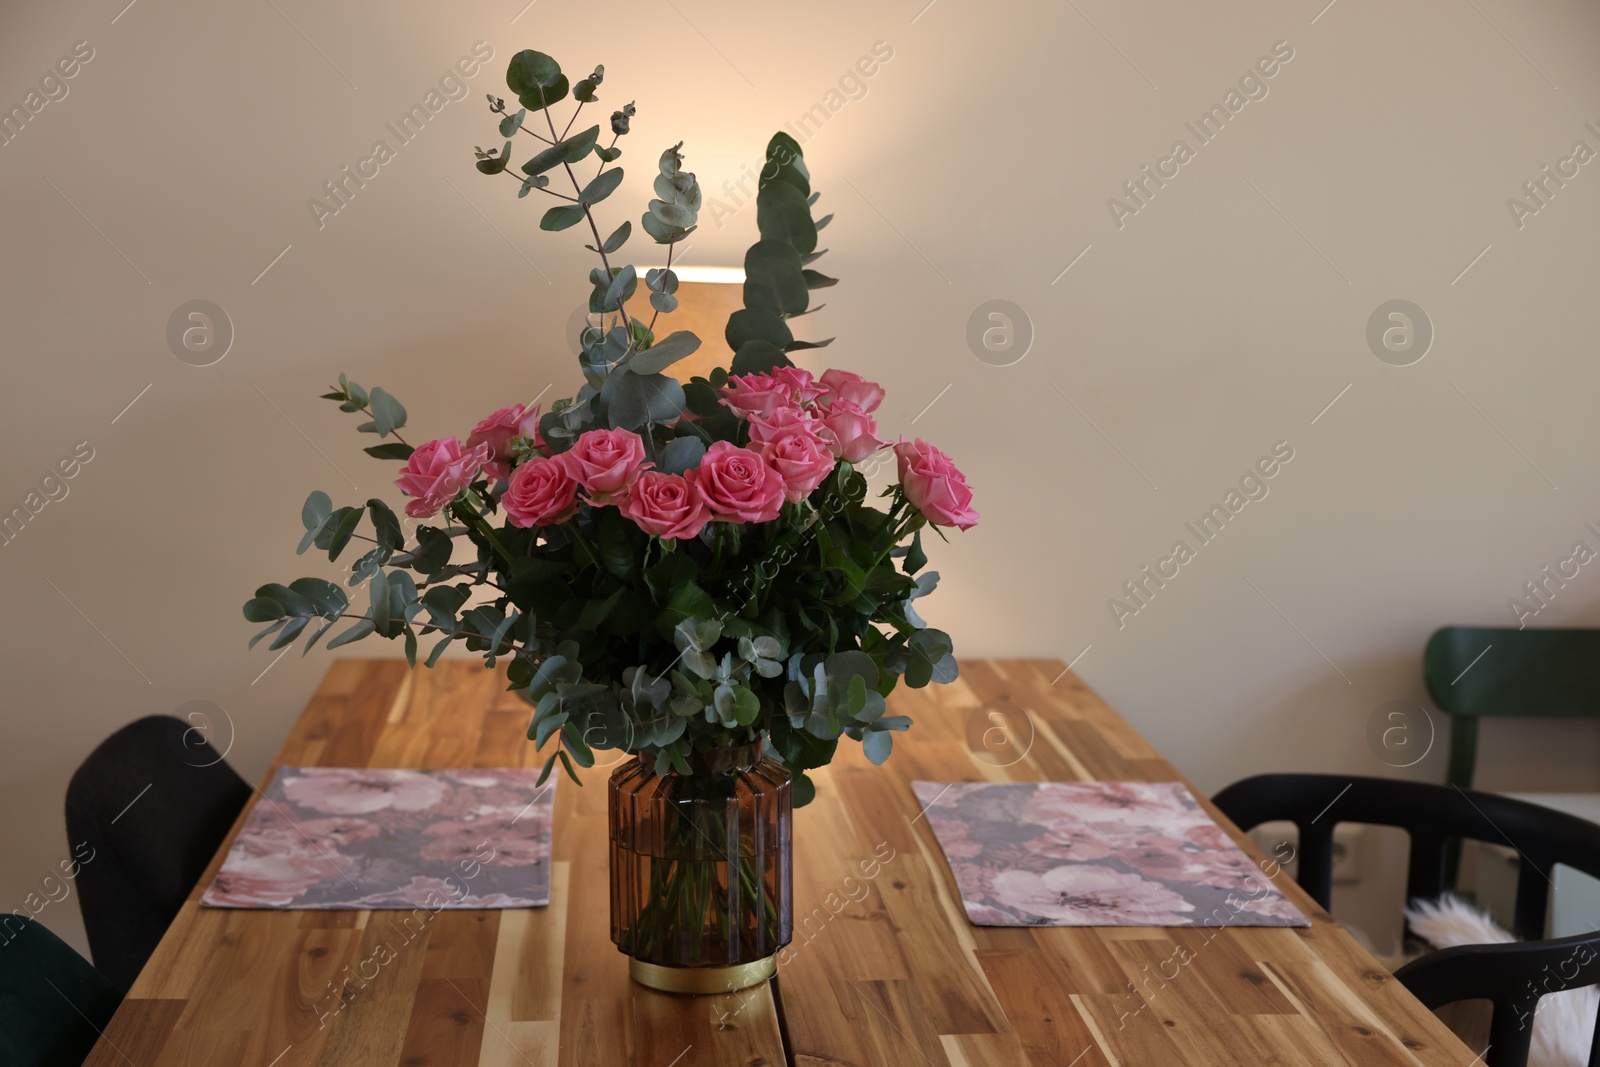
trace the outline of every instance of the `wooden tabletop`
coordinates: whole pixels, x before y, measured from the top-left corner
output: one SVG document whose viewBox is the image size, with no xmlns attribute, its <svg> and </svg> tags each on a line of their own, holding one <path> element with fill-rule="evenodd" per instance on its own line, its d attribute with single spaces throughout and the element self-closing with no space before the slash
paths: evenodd
<svg viewBox="0 0 1600 1067">
<path fill-rule="evenodd" d="M 1474 1055 L 1286 877 L 1275 881 L 1313 921 L 1309 928 L 984 928 L 968 925 L 940 851 L 908 781 L 1184 780 L 1157 752 L 1057 661 L 965 661 L 957 684 L 893 694 L 890 708 L 916 720 L 884 768 L 871 767 L 848 742 L 835 765 L 816 773 L 818 799 L 795 814 L 795 936 L 774 982 L 729 996 L 686 998 L 652 992 L 629 982 L 626 959 L 609 943 L 605 771 L 595 768 L 581 789 L 566 781 L 557 789 L 551 906 L 539 910 L 439 911 L 421 933 L 403 941 L 384 912 L 240 911 L 197 907 L 221 854 L 181 912 L 88 1061 L 93 1066 L 403 1067 L 692 1067 L 1084 1067 L 1170 1065 L 1469 1065 Z M 399 660 L 337 660 L 280 752 L 277 764 L 407 768 L 535 766 L 526 707 L 496 675 L 464 660 L 413 673 Z M 1183 946 L 1191 959 L 1170 982 L 1150 977 Z M 382 944 L 393 958 L 372 967 Z"/>
</svg>

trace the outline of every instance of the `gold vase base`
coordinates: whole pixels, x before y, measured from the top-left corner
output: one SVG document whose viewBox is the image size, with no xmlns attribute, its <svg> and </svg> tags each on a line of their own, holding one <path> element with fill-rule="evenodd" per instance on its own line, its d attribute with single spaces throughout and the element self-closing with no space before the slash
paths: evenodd
<svg viewBox="0 0 1600 1067">
<path fill-rule="evenodd" d="M 723 966 L 695 967 L 668 967 L 629 957 L 631 979 L 646 987 L 667 993 L 693 995 L 723 994 L 754 986 L 773 977 L 776 972 L 776 954 L 748 963 Z"/>
</svg>

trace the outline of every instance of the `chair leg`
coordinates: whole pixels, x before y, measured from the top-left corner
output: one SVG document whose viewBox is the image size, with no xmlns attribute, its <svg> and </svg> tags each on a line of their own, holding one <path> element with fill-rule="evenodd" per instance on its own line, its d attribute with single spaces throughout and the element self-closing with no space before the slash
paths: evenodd
<svg viewBox="0 0 1600 1067">
<path fill-rule="evenodd" d="M 1449 760 L 1447 774 L 1447 783 L 1465 789 L 1471 788 L 1474 774 L 1479 721 L 1475 716 L 1451 716 Z"/>
<path fill-rule="evenodd" d="M 1489 1039 L 1489 1047 L 1484 1058 L 1486 1067 L 1526 1067 L 1531 1044 L 1533 1012 L 1520 1013 L 1515 1002 L 1498 1002 L 1494 1004 Z"/>
<path fill-rule="evenodd" d="M 1470 789 L 1474 774 L 1479 722 L 1478 718 L 1469 716 L 1451 716 L 1449 761 L 1447 772 L 1447 783 L 1462 789 Z M 1448 842 L 1445 853 L 1445 887 L 1453 890 L 1456 884 L 1460 865 L 1461 839 L 1455 838 Z"/>
</svg>

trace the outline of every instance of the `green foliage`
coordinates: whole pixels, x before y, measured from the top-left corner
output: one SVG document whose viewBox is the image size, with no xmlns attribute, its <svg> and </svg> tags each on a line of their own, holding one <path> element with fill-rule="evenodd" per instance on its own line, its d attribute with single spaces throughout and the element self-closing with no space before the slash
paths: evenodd
<svg viewBox="0 0 1600 1067">
<path fill-rule="evenodd" d="M 682 170 L 683 158 L 678 149 L 682 147 L 680 143 L 662 153 L 659 165 L 660 173 L 655 180 L 654 187 L 657 197 L 648 203 L 648 212 L 642 219 L 643 228 L 660 244 L 670 244 L 682 239 L 696 228 L 698 212 L 701 205 L 701 193 L 694 175 Z"/>
<path fill-rule="evenodd" d="M 274 650 L 302 639 L 308 650 L 343 619 L 349 624 L 325 642 L 331 649 L 373 636 L 401 641 L 412 664 L 425 640 L 429 666 L 457 641 L 500 668 L 533 709 L 527 736 L 547 754 L 542 775 L 594 766 L 594 749 L 621 749 L 653 760 L 658 773 L 688 773 L 694 753 L 765 739 L 768 753 L 792 770 L 795 804 L 805 804 L 816 790 L 806 771 L 828 764 L 845 738 L 881 763 L 910 719 L 887 714 L 886 698 L 902 682 L 913 688 L 956 678 L 950 637 L 924 624 L 912 603 L 935 589 L 918 532 L 925 522 L 897 486 L 876 506 L 866 501 L 866 478 L 842 460 L 806 500 L 785 503 L 775 521 L 747 526 L 713 520 L 697 538 L 653 538 L 606 501 L 584 501 L 568 522 L 530 529 L 505 522 L 490 478 L 480 476 L 441 512 L 410 531 L 382 499 L 340 506 L 319 490 L 303 502 L 299 553 L 315 547 L 336 562 L 358 544 L 346 584 L 314 577 L 260 586 L 242 609 Z M 746 443 L 748 426 L 719 401 L 730 373 L 755 373 L 792 365 L 787 352 L 828 344 L 797 342 L 787 319 L 816 310 L 810 295 L 837 282 L 811 266 L 820 258 L 815 192 L 798 143 L 781 132 L 768 143 L 756 200 L 759 237 L 746 254 L 743 305 L 726 324 L 733 365 L 683 384 L 667 373 L 702 344 L 690 331 L 655 334 L 656 319 L 678 308 L 674 246 L 696 230 L 703 195 L 677 143 L 661 153 L 641 228 L 665 252 L 666 266 L 644 271 L 615 259 L 634 233 L 631 221 L 602 229 L 596 215 L 624 182 L 617 144 L 638 111 L 631 102 L 610 113 L 607 144 L 598 123 L 571 134 L 582 107 L 598 102 L 604 67 L 571 84 L 554 57 L 527 49 L 510 59 L 506 83 L 521 109 L 488 99 L 505 147 L 475 152 L 479 172 L 512 177 L 519 197 L 550 196 L 540 227 L 555 232 L 580 225 L 599 264 L 591 271 L 588 310 L 602 319 L 579 333 L 581 388 L 551 403 L 539 420 L 540 443 L 520 435 L 509 444 L 513 462 L 564 452 L 585 431 L 609 427 L 637 431 L 653 469 L 671 474 L 694 470 L 714 442 Z M 383 441 L 365 450 L 377 459 L 407 461 L 406 408 L 384 389 L 364 387 L 343 377 L 324 395 Z M 512 143 L 534 138 L 534 151 L 512 171 Z"/>
</svg>

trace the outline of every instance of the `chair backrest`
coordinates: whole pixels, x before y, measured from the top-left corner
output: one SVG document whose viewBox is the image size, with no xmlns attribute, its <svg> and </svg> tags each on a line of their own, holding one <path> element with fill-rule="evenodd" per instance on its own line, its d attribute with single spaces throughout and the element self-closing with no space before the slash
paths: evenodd
<svg viewBox="0 0 1600 1067">
<path fill-rule="evenodd" d="M 83 1063 L 121 1001 L 121 994 L 104 976 L 39 922 L 9 914 L 0 921 L 0 1062 L 10 1067 L 71 1067 Z"/>
<path fill-rule="evenodd" d="M 1600 717 L 1600 629 L 1524 629 L 1449 626 L 1432 634 L 1424 653 L 1424 675 L 1431 698 L 1452 718 L 1451 758 L 1448 781 L 1464 787 L 1471 785 L 1479 719 L 1486 717 Z"/>
<path fill-rule="evenodd" d="M 1448 842 L 1461 837 L 1511 846 L 1519 853 L 1520 863 L 1513 930 L 1521 937 L 1543 937 L 1553 868 L 1558 863 L 1600 878 L 1600 825 L 1555 810 L 1508 797 L 1445 785 L 1392 779 L 1314 774 L 1271 774 L 1247 778 L 1225 788 L 1212 801 L 1242 830 L 1275 820 L 1294 821 L 1299 831 L 1298 882 L 1326 910 L 1330 905 L 1334 826 L 1344 822 L 1400 827 L 1411 835 L 1406 899 L 1435 899 L 1450 887 L 1446 859 Z"/>
<path fill-rule="evenodd" d="M 250 797 L 251 790 L 189 722 L 168 716 L 152 716 L 124 726 L 95 749 L 73 776 L 65 798 L 68 839 L 81 865 L 76 881 L 88 939 L 96 966 L 124 991 L 129 988 Z"/>
<path fill-rule="evenodd" d="M 1528 1059 L 1534 1015 L 1540 999 L 1547 994 L 1600 984 L 1600 932 L 1553 940 L 1510 944 L 1463 945 L 1436 951 L 1411 962 L 1396 972 L 1396 977 L 1431 1010 L 1462 1000 L 1487 999 L 1493 1004 L 1488 1047 L 1484 1055 L 1485 1067 L 1525 1067 Z M 1600 1027 L 1596 1029 L 1587 1060 L 1588 1067 L 1600 1067 Z"/>
</svg>

